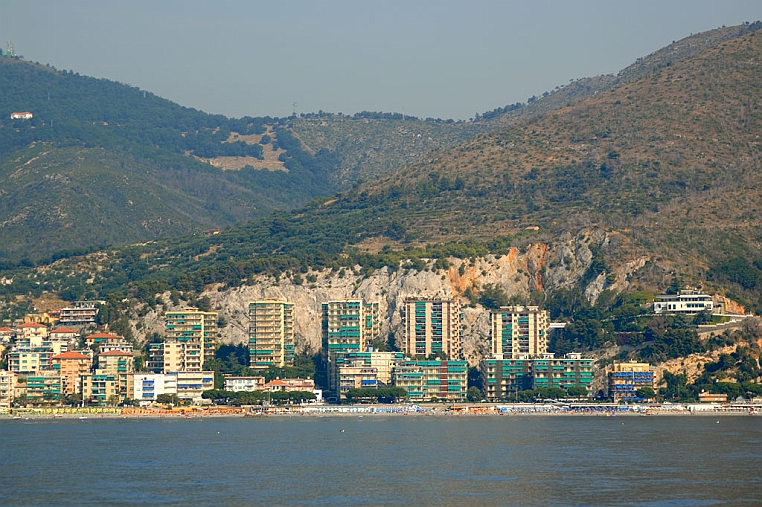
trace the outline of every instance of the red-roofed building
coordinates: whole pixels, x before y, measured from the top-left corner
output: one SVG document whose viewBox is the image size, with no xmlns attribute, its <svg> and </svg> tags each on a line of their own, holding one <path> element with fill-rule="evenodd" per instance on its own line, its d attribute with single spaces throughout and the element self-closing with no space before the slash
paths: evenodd
<svg viewBox="0 0 762 507">
<path fill-rule="evenodd" d="M 132 345 L 121 336 L 108 333 L 96 333 L 85 337 L 85 340 L 88 347 L 96 346 L 98 352 L 105 352 L 113 350 L 121 350 L 127 352 L 132 352 Z"/>
<path fill-rule="evenodd" d="M 0 343 L 4 343 L 6 344 L 10 342 L 16 335 L 15 331 L 11 328 L 7 327 L 0 327 Z"/>
<path fill-rule="evenodd" d="M 32 322 L 28 322 L 17 326 L 17 335 L 19 335 L 23 338 L 29 340 L 36 338 L 40 338 L 43 340 L 48 337 L 48 329 L 45 325 Z"/>
<path fill-rule="evenodd" d="M 299 391 L 313 391 L 315 388 L 314 380 L 310 379 L 276 379 L 269 382 L 264 385 L 264 390 L 271 392 L 282 391 L 286 392 Z"/>
<path fill-rule="evenodd" d="M 89 374 L 92 366 L 92 358 L 88 355 L 77 352 L 66 352 L 52 357 L 53 369 L 59 372 L 61 379 L 61 389 L 63 395 L 70 395 L 79 392 L 79 376 Z"/>
</svg>

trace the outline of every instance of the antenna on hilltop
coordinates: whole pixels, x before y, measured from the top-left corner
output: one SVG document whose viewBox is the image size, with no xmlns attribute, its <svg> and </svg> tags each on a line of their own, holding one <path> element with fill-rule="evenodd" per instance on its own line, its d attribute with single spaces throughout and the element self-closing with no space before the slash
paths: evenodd
<svg viewBox="0 0 762 507">
<path fill-rule="evenodd" d="M 296 116 L 297 102 L 293 102 L 293 114 L 294 118 Z"/>
<path fill-rule="evenodd" d="M 7 56 L 14 57 L 16 56 L 15 50 L 13 46 L 13 44 L 11 40 L 7 40 Z"/>
</svg>

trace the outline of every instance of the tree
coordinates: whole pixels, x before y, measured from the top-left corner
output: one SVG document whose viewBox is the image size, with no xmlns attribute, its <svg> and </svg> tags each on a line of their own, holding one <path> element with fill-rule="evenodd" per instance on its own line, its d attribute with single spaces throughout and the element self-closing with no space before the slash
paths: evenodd
<svg viewBox="0 0 762 507">
<path fill-rule="evenodd" d="M 588 392 L 586 387 L 580 386 L 570 386 L 566 389 L 568 397 L 580 398 L 588 396 Z"/>
<path fill-rule="evenodd" d="M 645 385 L 644 387 L 638 388 L 636 392 L 637 397 L 642 398 L 647 400 L 654 399 L 656 395 L 656 393 L 654 389 Z"/>
<path fill-rule="evenodd" d="M 177 394 L 159 394 L 156 399 L 157 403 L 163 404 L 174 405 L 180 405 L 180 400 Z"/>
<path fill-rule="evenodd" d="M 481 401 L 484 397 L 482 391 L 477 386 L 473 386 L 468 389 L 466 396 L 469 402 L 475 403 Z"/>
<path fill-rule="evenodd" d="M 495 284 L 485 284 L 482 289 L 478 301 L 483 307 L 492 310 L 496 310 L 503 306 L 507 306 L 509 303 L 509 298 L 505 291 L 499 286 Z"/>
</svg>

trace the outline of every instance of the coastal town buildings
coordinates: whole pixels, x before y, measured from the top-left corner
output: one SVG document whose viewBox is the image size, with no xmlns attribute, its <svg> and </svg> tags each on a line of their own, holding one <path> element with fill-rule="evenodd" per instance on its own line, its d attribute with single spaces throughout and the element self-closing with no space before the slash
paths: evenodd
<svg viewBox="0 0 762 507">
<path fill-rule="evenodd" d="M 417 356 L 427 358 L 435 356 L 444 359 L 461 360 L 461 345 L 462 337 L 461 312 L 459 303 L 452 299 L 435 299 L 407 298 L 403 301 L 402 312 L 404 331 L 404 353 L 410 357 Z"/>
<path fill-rule="evenodd" d="M 263 391 L 265 383 L 265 376 L 226 376 L 224 383 L 224 390 L 234 392 L 244 392 Z"/>
<path fill-rule="evenodd" d="M 394 369 L 393 382 L 395 386 L 404 388 L 411 400 L 424 401 L 432 400 L 461 401 L 466 400 L 468 363 L 464 361 L 424 360 L 405 360 Z"/>
<path fill-rule="evenodd" d="M 163 365 L 162 369 L 163 373 L 178 372 L 187 372 L 200 373 L 206 360 L 213 358 L 216 339 L 218 314 L 214 312 L 204 312 L 196 308 L 189 308 L 183 311 L 166 312 L 165 317 L 165 337 L 161 347 L 157 347 L 156 351 L 160 353 Z"/>
<path fill-rule="evenodd" d="M 370 343 L 378 337 L 380 328 L 379 317 L 379 306 L 377 302 L 366 302 L 360 299 L 332 301 L 322 304 L 322 336 L 323 350 L 327 363 L 329 391 L 336 392 L 338 388 L 339 362 L 342 354 L 365 351 Z"/>
<path fill-rule="evenodd" d="M 254 369 L 266 369 L 272 366 L 280 368 L 293 365 L 294 357 L 294 304 L 286 301 L 278 300 L 259 300 L 248 303 L 250 365 Z"/>
<path fill-rule="evenodd" d="M 17 375 L 15 373 L 8 371 L 0 371 L 0 409 L 10 409 L 12 405 L 15 395 L 15 391 Z"/>
<path fill-rule="evenodd" d="M 59 325 L 69 327 L 82 327 L 95 324 L 99 309 L 98 305 L 103 302 L 87 301 L 79 301 L 74 303 L 71 307 L 62 308 L 59 313 L 58 322 Z"/>
<path fill-rule="evenodd" d="M 529 306 L 516 305 L 502 307 L 490 313 L 490 351 L 495 358 L 516 359 L 541 355 L 547 353 L 547 339 L 549 320 L 549 313 L 545 310 L 541 310 L 536 306 Z"/>
<path fill-rule="evenodd" d="M 582 358 L 580 354 L 570 353 L 561 358 L 556 358 L 554 354 L 544 354 L 539 357 L 512 359 L 486 358 L 482 361 L 480 367 L 483 381 L 484 393 L 487 400 L 494 401 L 508 399 L 523 390 L 543 388 L 567 388 L 573 386 L 589 388 L 592 382 L 594 369 L 593 360 Z"/>
<path fill-rule="evenodd" d="M 63 396 L 79 393 L 80 389 L 80 377 L 89 373 L 92 366 L 92 356 L 78 352 L 71 351 L 59 354 L 52 357 L 52 368 L 60 374 L 61 378 L 61 388 Z"/>
<path fill-rule="evenodd" d="M 654 384 L 654 373 L 651 369 L 649 364 L 645 363 L 614 363 L 608 373 L 608 393 L 610 398 L 613 398 L 614 402 L 635 400 L 638 396 L 636 391 L 643 387 L 648 387 L 653 388 Z"/>
</svg>

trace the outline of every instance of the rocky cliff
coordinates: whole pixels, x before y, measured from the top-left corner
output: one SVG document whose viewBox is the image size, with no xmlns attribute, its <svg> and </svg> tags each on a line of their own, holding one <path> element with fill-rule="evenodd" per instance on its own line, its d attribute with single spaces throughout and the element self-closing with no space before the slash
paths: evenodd
<svg viewBox="0 0 762 507">
<path fill-rule="evenodd" d="M 353 270 L 309 272 L 304 277 L 308 282 L 295 283 L 293 279 L 260 277 L 251 284 L 225 290 L 217 286 L 209 287 L 204 293 L 212 302 L 212 307 L 228 323 L 221 331 L 223 343 L 243 343 L 247 341 L 247 310 L 249 302 L 256 299 L 277 298 L 294 302 L 296 307 L 296 332 L 297 350 L 319 350 L 321 345 L 321 303 L 331 300 L 357 298 L 379 302 L 382 316 L 381 336 L 401 344 L 402 336 L 400 308 L 403 298 L 411 296 L 460 298 L 463 303 L 464 323 L 463 351 L 466 359 L 473 365 L 487 352 L 489 329 L 489 313 L 479 305 L 471 305 L 463 295 L 469 288 L 476 293 L 486 284 L 496 284 L 509 295 L 526 295 L 534 291 L 570 286 L 579 282 L 588 271 L 594 258 L 593 250 L 612 249 L 612 233 L 597 230 L 586 230 L 574 236 L 567 234 L 556 244 L 535 243 L 523 249 L 513 248 L 504 256 L 489 256 L 463 260 L 451 258 L 447 269 L 436 270 L 431 260 L 421 269 L 381 269 L 368 276 L 361 276 L 359 268 Z M 627 288 L 629 275 L 643 266 L 648 259 L 640 258 L 623 263 L 619 269 L 598 273 L 586 287 L 586 296 L 594 301 L 605 288 L 618 292 Z M 162 305 L 151 311 L 140 320 L 134 331 L 140 339 L 153 332 L 163 333 Z M 168 306 L 163 310 L 183 308 L 171 305 L 169 295 L 165 294 L 162 299 Z"/>
</svg>

